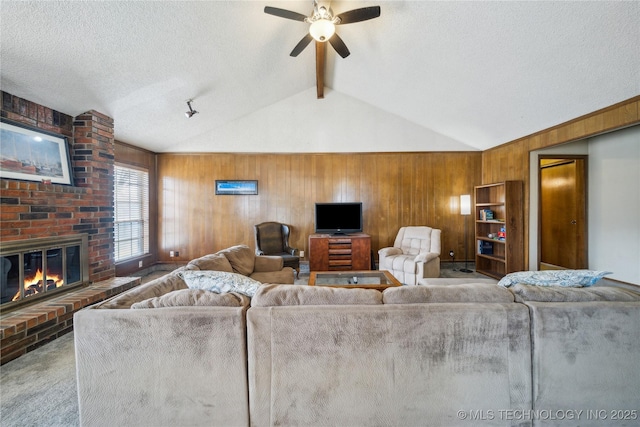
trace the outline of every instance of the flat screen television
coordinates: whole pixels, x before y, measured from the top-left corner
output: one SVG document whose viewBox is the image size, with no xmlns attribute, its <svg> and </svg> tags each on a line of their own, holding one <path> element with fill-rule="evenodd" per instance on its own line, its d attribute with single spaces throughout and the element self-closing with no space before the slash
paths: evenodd
<svg viewBox="0 0 640 427">
<path fill-rule="evenodd" d="M 362 232 L 363 228 L 362 202 L 344 202 L 342 203 L 315 203 L 315 229 L 316 233 L 336 234 L 344 234 Z"/>
</svg>

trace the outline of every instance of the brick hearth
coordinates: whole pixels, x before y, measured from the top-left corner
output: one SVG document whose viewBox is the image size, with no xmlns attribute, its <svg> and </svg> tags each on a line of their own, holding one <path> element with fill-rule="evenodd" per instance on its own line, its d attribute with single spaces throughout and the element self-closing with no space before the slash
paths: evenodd
<svg viewBox="0 0 640 427">
<path fill-rule="evenodd" d="M 138 277 L 117 277 L 95 283 L 91 285 L 67 292 L 55 297 L 5 313 L 0 316 L 0 364 L 3 364 L 39 347 L 73 330 L 73 314 L 82 308 L 101 301 L 139 285 L 142 280 Z"/>
</svg>

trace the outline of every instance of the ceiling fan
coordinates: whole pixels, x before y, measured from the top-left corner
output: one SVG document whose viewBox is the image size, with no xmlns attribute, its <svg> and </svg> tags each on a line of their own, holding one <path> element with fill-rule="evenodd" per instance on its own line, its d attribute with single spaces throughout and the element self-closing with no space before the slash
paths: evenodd
<svg viewBox="0 0 640 427">
<path fill-rule="evenodd" d="M 335 31 L 335 26 L 369 20 L 380 16 L 380 6 L 374 6 L 356 9 L 334 15 L 330 7 L 319 5 L 317 0 L 313 0 L 313 13 L 309 16 L 288 10 L 267 6 L 263 9 L 265 13 L 284 18 L 304 22 L 310 24 L 308 33 L 298 43 L 291 52 L 289 56 L 297 57 L 313 39 L 316 43 L 316 62 L 317 94 L 318 98 L 323 98 L 324 74 L 325 42 L 329 42 L 338 54 L 343 58 L 349 56 L 350 52 L 346 45 Z"/>
</svg>

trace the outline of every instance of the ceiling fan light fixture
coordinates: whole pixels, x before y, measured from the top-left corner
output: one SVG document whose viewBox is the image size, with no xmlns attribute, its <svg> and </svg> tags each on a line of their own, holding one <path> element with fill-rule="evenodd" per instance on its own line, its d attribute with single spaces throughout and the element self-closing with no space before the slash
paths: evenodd
<svg viewBox="0 0 640 427">
<path fill-rule="evenodd" d="M 317 41 L 324 42 L 328 41 L 335 33 L 335 25 L 332 20 L 324 19 L 319 19 L 311 23 L 309 30 L 310 35 Z"/>
</svg>

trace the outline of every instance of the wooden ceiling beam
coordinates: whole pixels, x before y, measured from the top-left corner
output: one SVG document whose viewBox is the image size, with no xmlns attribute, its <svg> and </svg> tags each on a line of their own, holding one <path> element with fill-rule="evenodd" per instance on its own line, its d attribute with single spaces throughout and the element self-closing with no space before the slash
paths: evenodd
<svg viewBox="0 0 640 427">
<path fill-rule="evenodd" d="M 324 99 L 324 81 L 326 49 L 326 42 L 315 41 L 316 51 L 316 77 L 317 95 L 317 99 Z"/>
</svg>

